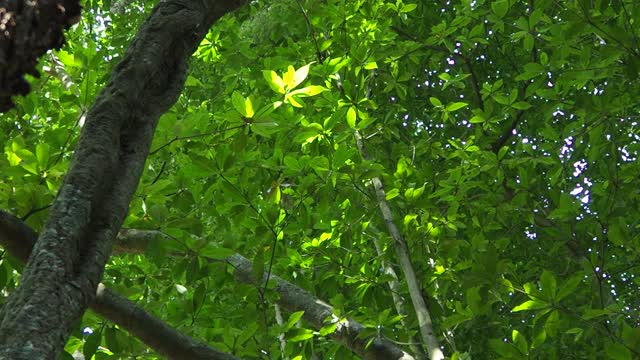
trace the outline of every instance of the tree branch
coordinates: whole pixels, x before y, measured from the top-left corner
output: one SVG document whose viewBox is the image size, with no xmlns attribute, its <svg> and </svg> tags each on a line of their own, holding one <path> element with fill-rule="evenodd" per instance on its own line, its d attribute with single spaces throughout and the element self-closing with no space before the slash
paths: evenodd
<svg viewBox="0 0 640 360">
<path fill-rule="evenodd" d="M 100 284 L 97 297 L 91 307 L 97 313 L 119 325 L 140 339 L 157 352 L 169 356 L 173 359 L 234 359 L 231 355 L 225 354 L 187 337 L 146 312 L 135 304 Z M 272 274 L 269 278 L 277 284 L 275 289 L 280 295 L 278 305 L 291 312 L 305 310 L 303 318 L 317 330 L 326 325 L 325 320 L 329 317 L 338 324 L 336 330 L 330 337 L 363 358 L 369 360 L 412 360 L 415 358 L 399 348 L 392 342 L 382 337 L 376 337 L 368 347 L 367 344 L 372 338 L 363 338 L 359 335 L 366 327 L 351 318 L 340 319 L 335 316 L 332 307 L 304 290 Z M 38 236 L 31 228 L 14 216 L 0 209 L 0 243 L 9 253 L 23 261 L 29 256 L 29 251 Z M 147 230 L 123 229 L 118 236 L 113 249 L 118 252 L 131 253 L 142 253 L 151 241 L 173 241 L 170 237 L 159 231 Z M 237 280 L 247 283 L 255 283 L 252 273 L 252 262 L 241 255 L 236 254 L 226 259 L 234 267 Z M 265 272 L 263 281 L 267 281 Z"/>
<path fill-rule="evenodd" d="M 90 307 L 97 313 L 113 322 L 134 335 L 158 353 L 172 359 L 232 360 L 237 358 L 229 354 L 220 351 L 193 339 L 181 333 L 147 312 L 134 303 L 100 284 L 97 291 L 97 295 Z M 13 256 L 26 263 L 30 253 L 38 238 L 38 234 L 18 218 L 0 209 L 0 244 Z M 131 242 L 136 243 L 135 236 Z"/>
<path fill-rule="evenodd" d="M 444 355 L 440 347 L 438 339 L 434 334 L 432 320 L 423 297 L 421 291 L 413 266 L 410 259 L 406 241 L 399 231 L 393 219 L 392 213 L 387 201 L 383 183 L 379 177 L 373 177 L 372 182 L 377 198 L 378 203 L 383 219 L 393 240 L 395 251 L 406 280 L 410 296 L 417 316 L 423 343 L 425 343 L 430 359 L 435 360 L 439 360 L 444 359 Z M 363 158 L 368 160 L 369 156 L 364 146 L 363 140 L 357 129 L 354 133 L 356 144 Z"/>
</svg>

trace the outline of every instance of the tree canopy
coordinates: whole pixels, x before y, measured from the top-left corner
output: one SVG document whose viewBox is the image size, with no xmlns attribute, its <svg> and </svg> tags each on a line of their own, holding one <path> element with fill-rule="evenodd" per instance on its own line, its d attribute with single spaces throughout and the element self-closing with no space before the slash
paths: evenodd
<svg viewBox="0 0 640 360">
<path fill-rule="evenodd" d="M 640 4 L 632 0 L 424 0 L 298 0 L 193 2 L 203 6 L 182 1 L 86 0 L 79 23 L 66 31 L 66 45 L 39 58 L 40 79 L 30 78 L 32 93 L 12 100 L 17 105 L 0 119 L 0 210 L 0 289 L 0 329 L 8 329 L 14 308 L 31 295 L 38 312 L 58 317 L 71 332 L 60 358 L 155 358 L 250 359 L 519 359 L 528 358 L 631 359 L 640 357 L 640 119 Z M 32 246 L 36 244 L 23 278 L 36 279 L 36 256 L 45 256 L 47 238 L 66 244 L 59 257 L 77 257 L 63 273 L 91 273 L 76 285 L 43 287 L 62 300 L 77 287 L 83 298 L 75 307 L 37 308 L 49 301 L 19 277 Z M 77 182 L 94 183 L 99 198 L 82 203 L 84 194 L 71 189 Z M 118 151 L 99 157 L 89 138 L 100 135 Z M 72 215 L 75 208 L 85 209 L 88 222 L 72 234 L 76 223 L 59 215 Z M 38 288 L 59 278 L 38 276 Z M 0 355 L 10 340 L 0 333 Z M 114 119 L 119 132 L 104 130 Z M 79 322 L 67 312 L 81 314 L 89 306 Z M 149 134 L 149 145 L 136 131 Z M 95 300 L 93 293 L 105 267 Z M 191 55 L 187 64 L 178 57 Z"/>
</svg>

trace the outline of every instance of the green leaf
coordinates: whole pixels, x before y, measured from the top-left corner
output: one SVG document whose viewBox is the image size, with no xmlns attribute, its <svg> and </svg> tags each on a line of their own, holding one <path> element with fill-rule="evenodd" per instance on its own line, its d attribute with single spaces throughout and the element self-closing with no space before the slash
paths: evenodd
<svg viewBox="0 0 640 360">
<path fill-rule="evenodd" d="M 286 324 L 285 323 L 284 331 L 287 331 L 295 326 L 302 317 L 304 315 L 304 311 L 298 311 L 291 314 Z"/>
<path fill-rule="evenodd" d="M 507 105 L 510 103 L 509 98 L 503 95 L 496 95 L 495 97 L 494 95 L 494 100 L 498 103 L 502 105 Z"/>
<path fill-rule="evenodd" d="M 519 110 L 526 110 L 532 107 L 531 106 L 529 103 L 522 101 L 518 102 L 516 102 L 511 105 L 511 107 L 512 107 Z"/>
<path fill-rule="evenodd" d="M 309 329 L 304 329 L 300 328 L 298 329 L 294 329 L 291 331 L 292 335 L 287 338 L 289 341 L 294 342 L 298 342 L 310 339 L 313 337 L 313 331 Z"/>
<path fill-rule="evenodd" d="M 510 6 L 509 5 L 509 1 L 507 0 L 498 0 L 496 1 L 492 1 L 491 4 L 491 8 L 494 13 L 495 14 L 500 18 L 504 17 L 508 11 Z"/>
<path fill-rule="evenodd" d="M 403 4 L 399 10 L 400 13 L 407 13 L 412 11 L 416 9 L 417 8 L 417 4 L 415 3 L 411 3 L 407 4 Z"/>
<path fill-rule="evenodd" d="M 485 118 L 481 116 L 477 115 L 475 115 L 470 119 L 470 123 L 483 123 L 485 122 Z"/>
<path fill-rule="evenodd" d="M 608 238 L 614 245 L 621 246 L 627 241 L 627 235 L 626 226 L 622 222 L 618 221 L 612 221 L 609 225 L 607 234 Z"/>
<path fill-rule="evenodd" d="M 499 161 L 500 160 L 503 159 L 505 155 L 506 155 L 509 150 L 509 148 L 505 146 L 504 146 L 499 150 L 498 155 L 497 157 Z"/>
<path fill-rule="evenodd" d="M 200 80 L 191 75 L 189 75 L 186 80 L 185 83 L 185 87 L 203 87 L 204 85 Z"/>
<path fill-rule="evenodd" d="M 575 204 L 575 200 L 571 195 L 563 192 L 560 196 L 559 206 L 549 214 L 549 218 L 553 219 L 564 220 L 569 219 L 575 217 L 578 212 L 577 205 Z"/>
<path fill-rule="evenodd" d="M 432 104 L 433 105 L 437 107 L 441 107 L 442 105 L 441 101 L 438 99 L 434 97 L 430 97 L 429 99 Z"/>
<path fill-rule="evenodd" d="M 292 89 L 296 87 L 300 84 L 307 78 L 311 64 L 308 64 L 303 66 L 295 71 L 294 82 L 289 85 L 289 89 Z"/>
<path fill-rule="evenodd" d="M 628 348 L 618 343 L 610 342 L 605 345 L 605 349 L 606 353 L 610 359 L 621 360 L 629 360 L 633 359 L 631 352 Z"/>
<path fill-rule="evenodd" d="M 465 107 L 468 106 L 468 103 L 462 102 L 455 102 L 447 105 L 446 110 L 452 112 Z"/>
<path fill-rule="evenodd" d="M 419 188 L 410 188 L 405 191 L 404 195 L 408 200 L 412 201 L 420 197 L 423 193 L 425 189 L 426 184 L 423 184 L 423 186 Z"/>
<path fill-rule="evenodd" d="M 39 168 L 43 170 L 47 168 L 47 163 L 48 165 L 50 147 L 49 144 L 45 143 L 39 143 L 36 147 L 36 156 Z"/>
<path fill-rule="evenodd" d="M 274 71 L 270 70 L 263 70 L 263 75 L 265 79 L 273 90 L 281 94 L 285 94 L 285 84 L 283 80 Z"/>
<path fill-rule="evenodd" d="M 268 119 L 261 119 L 260 121 L 256 121 L 251 125 L 251 129 L 257 134 L 265 137 L 269 137 L 273 134 L 278 133 L 279 129 L 279 125 L 276 121 L 271 121 Z"/>
<path fill-rule="evenodd" d="M 532 34 L 528 33 L 526 33 L 523 38 L 523 44 L 524 48 L 527 52 L 531 52 L 533 50 L 534 44 L 534 38 Z"/>
<path fill-rule="evenodd" d="M 319 335 L 322 336 L 326 336 L 331 334 L 335 332 L 337 328 L 338 323 L 336 322 L 335 322 L 328 325 L 323 326 L 319 331 Z"/>
<path fill-rule="evenodd" d="M 310 86 L 295 90 L 289 93 L 291 95 L 299 95 L 310 96 L 314 96 L 328 90 L 328 89 L 325 88 L 321 86 L 313 85 L 315 86 Z"/>
<path fill-rule="evenodd" d="M 572 277 L 565 282 L 561 287 L 556 296 L 556 301 L 560 301 L 573 293 L 574 291 L 582 281 L 584 277 L 582 274 L 577 274 Z"/>
<path fill-rule="evenodd" d="M 387 192 L 386 193 L 386 200 L 390 200 L 398 196 L 400 192 L 399 193 L 399 189 L 395 188 Z"/>
<path fill-rule="evenodd" d="M 593 319 L 597 317 L 604 316 L 608 316 L 612 314 L 611 310 L 607 309 L 586 309 L 583 314 L 582 317 L 583 319 L 588 320 Z"/>
<path fill-rule="evenodd" d="M 528 63 L 524 65 L 525 72 L 540 74 L 544 72 L 545 70 L 544 66 L 538 63 Z"/>
<path fill-rule="evenodd" d="M 552 300 L 555 298 L 556 290 L 556 280 L 554 276 L 550 271 L 544 270 L 541 276 L 540 281 L 542 294 L 544 295 L 547 300 Z"/>
<path fill-rule="evenodd" d="M 490 339 L 489 342 L 490 348 L 492 349 L 501 356 L 508 359 L 518 359 L 522 358 L 522 354 L 511 344 L 504 341 L 500 339 Z"/>
<path fill-rule="evenodd" d="M 115 353 L 119 353 L 121 351 L 119 341 L 117 337 L 117 331 L 118 331 L 115 327 L 111 327 L 111 326 L 106 328 L 104 335 L 105 343 L 107 347 L 108 348 Z"/>
<path fill-rule="evenodd" d="M 534 349 L 541 346 L 546 340 L 547 339 L 546 332 L 543 328 L 540 328 L 536 333 L 532 342 L 531 347 L 533 349 Z"/>
<path fill-rule="evenodd" d="M 378 66 L 376 62 L 374 61 L 370 62 L 369 62 L 364 65 L 364 69 L 369 70 L 378 69 Z"/>
<path fill-rule="evenodd" d="M 248 115 L 248 111 L 246 107 L 246 104 L 245 99 L 239 92 L 235 91 L 232 94 L 232 103 L 236 111 L 237 111 L 244 117 L 249 117 Z"/>
<path fill-rule="evenodd" d="M 540 300 L 529 300 L 515 307 L 510 311 L 514 312 L 525 311 L 542 309 L 546 308 L 550 305 L 549 304 Z"/>
<path fill-rule="evenodd" d="M 91 359 L 97 351 L 100 344 L 102 340 L 102 335 L 101 331 L 96 331 L 89 335 L 85 340 L 83 348 L 83 354 L 86 358 Z"/>
<path fill-rule="evenodd" d="M 519 331 L 514 329 L 513 331 L 512 329 L 512 339 L 515 346 L 519 351 L 523 355 L 528 353 L 528 343 L 525 337 Z"/>
<path fill-rule="evenodd" d="M 355 128 L 356 122 L 356 111 L 354 107 L 349 107 L 348 112 L 347 110 L 346 116 L 347 124 L 348 124 L 350 128 Z"/>
</svg>

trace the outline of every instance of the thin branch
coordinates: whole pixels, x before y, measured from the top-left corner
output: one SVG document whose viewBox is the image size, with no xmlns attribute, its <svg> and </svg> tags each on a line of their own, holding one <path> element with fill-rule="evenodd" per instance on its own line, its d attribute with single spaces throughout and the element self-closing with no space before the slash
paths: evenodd
<svg viewBox="0 0 640 360">
<path fill-rule="evenodd" d="M 168 142 L 153 150 L 149 152 L 149 156 L 153 155 L 159 151 L 177 141 L 179 141 L 197 138 L 203 137 L 220 133 L 223 133 L 227 131 L 236 129 L 241 128 L 245 126 L 245 124 L 241 124 L 243 125 L 238 125 L 205 133 L 189 135 L 180 137 L 176 136 Z"/>
<path fill-rule="evenodd" d="M 311 34 L 316 53 L 317 59 L 320 64 L 322 64 L 324 60 L 324 56 L 320 50 L 314 28 L 313 27 L 311 23 L 306 10 L 303 6 L 300 0 L 296 0 L 296 2 L 300 8 L 301 11 Z"/>
<path fill-rule="evenodd" d="M 484 111 L 484 103 L 482 98 L 481 91 L 477 75 L 471 62 L 470 58 L 461 54 L 454 54 L 462 58 L 470 74 L 471 80 L 471 84 L 478 103 L 479 108 Z"/>
<path fill-rule="evenodd" d="M 406 280 L 410 295 L 418 320 L 420 332 L 423 341 L 426 347 L 431 360 L 439 360 L 444 359 L 444 355 L 442 351 L 438 340 L 434 333 L 432 320 L 421 291 L 413 265 L 409 257 L 409 253 L 406 242 L 395 224 L 391 210 L 387 201 L 383 184 L 380 178 L 375 177 L 371 180 L 375 190 L 379 207 L 384 221 L 393 240 L 394 248 Z M 368 159 L 369 157 L 361 136 L 357 130 L 354 133 L 356 144 L 363 158 Z"/>
<path fill-rule="evenodd" d="M 165 161 L 163 161 L 162 165 L 158 173 L 151 183 L 151 184 L 155 184 L 159 179 L 163 173 L 165 169 L 167 162 Z"/>
<path fill-rule="evenodd" d="M 45 210 L 51 207 L 52 205 L 53 204 L 49 204 L 38 208 L 33 208 L 23 216 L 21 218 L 22 221 L 26 221 L 30 216 L 40 211 Z"/>
</svg>

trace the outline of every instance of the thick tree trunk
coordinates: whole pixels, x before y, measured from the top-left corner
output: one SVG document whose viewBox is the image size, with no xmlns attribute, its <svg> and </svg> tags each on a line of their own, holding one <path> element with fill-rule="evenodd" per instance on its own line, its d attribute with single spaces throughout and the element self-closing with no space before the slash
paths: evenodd
<svg viewBox="0 0 640 360">
<path fill-rule="evenodd" d="M 31 255 L 23 273 L 20 286 L 11 295 L 0 313 L 0 359 L 54 359 L 60 353 L 72 328 L 95 297 L 97 287 L 110 254 L 112 240 L 116 235 L 128 210 L 130 199 L 136 189 L 159 117 L 176 101 L 183 87 L 187 60 L 215 20 L 242 5 L 243 0 L 167 0 L 159 3 L 132 42 L 121 63 L 115 67 L 110 81 L 97 98 L 90 110 L 69 170 L 51 210 L 48 220 Z"/>
</svg>

